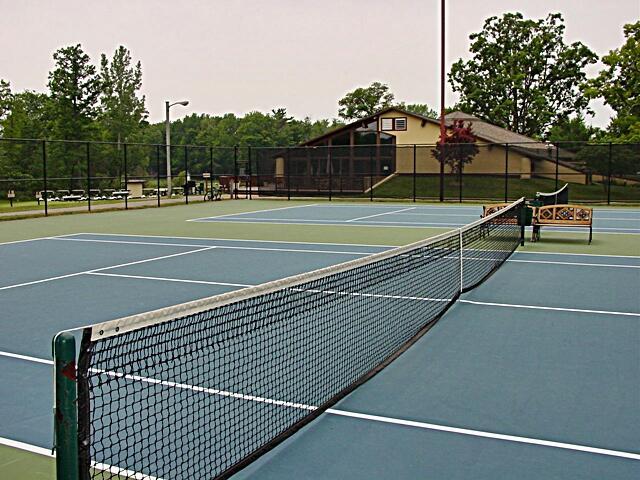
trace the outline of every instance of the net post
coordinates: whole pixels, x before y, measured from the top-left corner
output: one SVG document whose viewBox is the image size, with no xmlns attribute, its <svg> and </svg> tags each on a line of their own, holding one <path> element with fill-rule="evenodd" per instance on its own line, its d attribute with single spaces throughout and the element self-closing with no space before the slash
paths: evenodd
<svg viewBox="0 0 640 480">
<path fill-rule="evenodd" d="M 460 273 L 460 284 L 459 293 L 462 293 L 464 289 L 463 265 L 463 233 L 462 228 L 458 228 L 459 246 L 459 251 Z"/>
<path fill-rule="evenodd" d="M 78 427 L 76 371 L 75 355 L 76 345 L 74 336 L 68 332 L 63 332 L 55 337 L 54 342 L 55 374 L 55 428 L 56 472 L 58 479 L 73 480 L 79 480 L 78 445 Z"/>
</svg>

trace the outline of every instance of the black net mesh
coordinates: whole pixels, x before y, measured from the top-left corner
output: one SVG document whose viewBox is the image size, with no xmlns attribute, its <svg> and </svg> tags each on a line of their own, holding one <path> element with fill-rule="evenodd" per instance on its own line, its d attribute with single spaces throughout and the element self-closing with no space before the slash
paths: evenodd
<svg viewBox="0 0 640 480">
<path fill-rule="evenodd" d="M 300 427 L 379 370 L 422 335 L 464 291 L 478 284 L 511 255 L 521 239 L 517 220 L 523 202 L 518 202 L 493 216 L 446 235 L 323 270 L 254 288 L 256 293 L 193 314 L 92 341 L 92 327 L 85 330 L 78 365 L 81 468 L 85 477 L 104 478 L 138 475 L 177 479 L 224 477 L 238 470 Z"/>
</svg>

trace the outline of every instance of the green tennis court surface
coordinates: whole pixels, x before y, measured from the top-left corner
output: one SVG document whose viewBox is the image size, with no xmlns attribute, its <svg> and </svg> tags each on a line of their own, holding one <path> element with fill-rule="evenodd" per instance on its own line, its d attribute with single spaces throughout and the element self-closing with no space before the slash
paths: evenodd
<svg viewBox="0 0 640 480">
<path fill-rule="evenodd" d="M 481 286 L 463 295 L 433 328 L 389 366 L 293 436 L 237 474 L 235 478 L 512 478 L 636 478 L 640 473 L 640 427 L 636 409 L 640 403 L 640 307 L 636 288 L 640 281 L 640 248 L 635 235 L 595 232 L 593 246 L 587 246 L 585 233 L 548 232 L 541 243 L 521 248 Z M 0 343 L 2 378 L 1 430 L 0 471 L 9 478 L 52 478 L 53 470 L 44 454 L 52 445 L 52 380 L 50 340 L 57 331 L 110 320 L 238 289 L 356 259 L 450 229 L 327 225 L 283 225 L 225 222 L 186 222 L 191 219 L 281 208 L 289 203 L 252 201 L 170 208 L 159 211 L 124 212 L 3 223 L 12 226 L 7 241 L 28 237 L 58 237 L 0 245 L 3 274 L 0 280 L 3 334 Z M 346 208 L 323 205 L 335 220 Z M 400 210 L 413 205 L 395 204 L 380 210 Z M 461 215 L 476 215 L 463 209 L 449 212 Z M 638 211 L 623 209 L 624 215 L 638 215 Z M 634 229 L 633 222 L 621 222 L 624 228 Z"/>
</svg>

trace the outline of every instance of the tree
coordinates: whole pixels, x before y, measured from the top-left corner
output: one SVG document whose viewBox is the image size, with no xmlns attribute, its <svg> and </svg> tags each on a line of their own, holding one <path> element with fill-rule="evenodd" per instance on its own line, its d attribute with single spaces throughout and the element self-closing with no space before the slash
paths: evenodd
<svg viewBox="0 0 640 480">
<path fill-rule="evenodd" d="M 439 118 L 439 114 L 427 104 L 405 104 L 404 102 L 400 102 L 395 105 L 399 108 L 416 114 L 435 119 Z"/>
<path fill-rule="evenodd" d="M 371 115 L 377 111 L 393 105 L 394 96 L 389 90 L 388 85 L 378 82 L 374 82 L 368 87 L 360 87 L 348 93 L 338 102 L 339 108 L 339 117 L 347 121 L 351 121 Z"/>
<path fill-rule="evenodd" d="M 553 143 L 560 143 L 562 148 L 575 152 L 579 150 L 583 144 L 596 138 L 601 133 L 600 129 L 586 124 L 584 116 L 580 115 L 570 119 L 566 118 L 561 119 L 548 130 L 546 140 Z"/>
<path fill-rule="evenodd" d="M 479 151 L 476 143 L 476 137 L 473 131 L 471 121 L 465 126 L 463 119 L 456 119 L 451 126 L 446 127 L 444 142 L 444 150 L 441 144 L 442 138 L 439 139 L 435 149 L 432 150 L 432 156 L 449 167 L 452 173 L 461 174 L 465 164 L 471 163 L 474 157 Z"/>
<path fill-rule="evenodd" d="M 55 122 L 54 130 L 58 139 L 73 140 L 80 140 L 85 139 L 97 114 L 97 103 L 100 92 L 100 81 L 95 68 L 90 62 L 89 56 L 82 51 L 81 44 L 61 48 L 54 53 L 55 69 L 49 73 L 49 80 L 48 85 L 53 106 L 53 114 Z"/>
<path fill-rule="evenodd" d="M 606 66 L 595 79 L 590 80 L 587 94 L 592 98 L 602 98 L 617 113 L 609 127 L 609 140 L 616 140 L 640 142 L 640 67 L 640 21 L 624 26 L 625 43 L 618 49 L 613 50 L 603 57 L 602 61 Z"/>
<path fill-rule="evenodd" d="M 0 79 L 0 122 L 6 117 L 9 112 L 12 96 L 9 82 Z"/>
<path fill-rule="evenodd" d="M 459 60 L 452 65 L 449 81 L 454 91 L 460 93 L 460 107 L 466 112 L 518 133 L 533 137 L 542 137 L 552 124 L 573 114 L 588 111 L 588 98 L 582 93 L 586 82 L 585 67 L 596 62 L 597 56 L 583 44 L 577 41 L 568 46 L 563 40 L 564 22 L 561 14 L 549 14 L 545 19 L 535 20 L 524 19 L 521 13 L 506 13 L 500 18 L 494 16 L 487 19 L 481 32 L 470 35 L 472 59 L 467 61 Z"/>
<path fill-rule="evenodd" d="M 100 118 L 107 132 L 108 140 L 115 141 L 119 144 L 138 128 L 147 117 L 148 113 L 145 107 L 145 95 L 139 96 L 139 91 L 142 85 L 142 72 L 140 60 L 133 67 L 129 50 L 120 45 L 115 51 L 111 62 L 107 59 L 106 55 L 102 54 L 100 75 L 101 87 L 102 92 L 100 97 L 102 109 Z"/>
<path fill-rule="evenodd" d="M 95 67 L 90 62 L 89 56 L 82 50 L 81 45 L 77 45 L 61 48 L 54 53 L 55 69 L 49 73 L 49 86 L 51 101 L 51 114 L 52 124 L 51 133 L 55 139 L 66 140 L 88 140 L 96 136 L 97 126 L 95 120 L 98 113 L 98 100 L 100 92 L 100 80 Z M 80 166 L 85 164 L 85 150 L 79 143 L 55 143 L 50 146 L 48 158 L 52 170 L 59 171 L 69 178 L 68 189 L 76 188 L 77 183 L 74 179 L 78 176 Z"/>
</svg>

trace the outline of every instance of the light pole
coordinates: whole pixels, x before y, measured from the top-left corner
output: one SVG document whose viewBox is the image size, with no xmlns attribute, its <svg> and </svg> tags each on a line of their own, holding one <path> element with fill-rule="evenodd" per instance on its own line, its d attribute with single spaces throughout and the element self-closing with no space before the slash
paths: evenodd
<svg viewBox="0 0 640 480">
<path fill-rule="evenodd" d="M 172 189 L 171 170 L 171 158 L 170 135 L 170 120 L 169 111 L 172 106 L 177 105 L 187 106 L 190 103 L 187 101 L 181 101 L 170 104 L 170 102 L 166 100 L 165 104 L 166 110 L 165 122 L 166 146 L 166 153 L 167 185 L 167 196 L 170 197 Z"/>
</svg>

